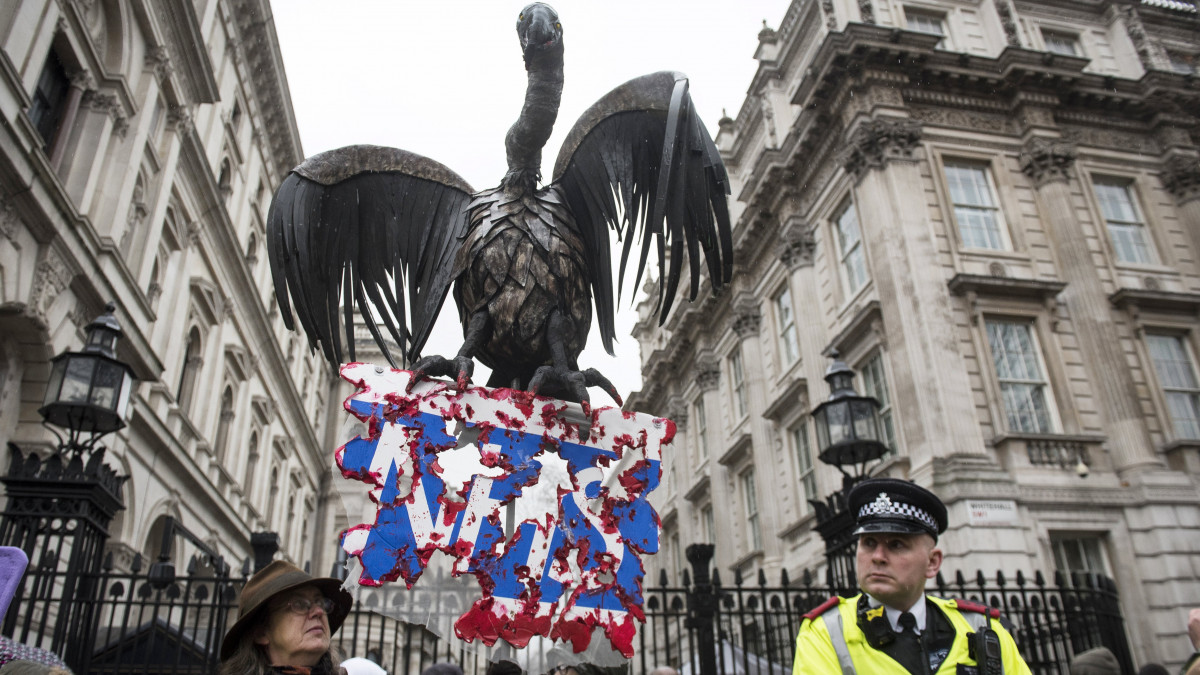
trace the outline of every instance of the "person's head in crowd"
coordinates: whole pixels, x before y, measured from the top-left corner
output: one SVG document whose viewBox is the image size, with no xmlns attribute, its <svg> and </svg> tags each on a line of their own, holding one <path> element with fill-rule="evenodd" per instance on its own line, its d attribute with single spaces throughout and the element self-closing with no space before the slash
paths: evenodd
<svg viewBox="0 0 1200 675">
<path fill-rule="evenodd" d="M 361 657 L 354 657 L 342 661 L 341 666 L 346 675 L 387 675 L 387 671 L 381 666 L 374 661 Z"/>
<path fill-rule="evenodd" d="M 947 510 L 939 498 L 931 492 L 911 482 L 889 478 L 876 478 L 862 481 L 852 488 L 847 498 L 848 508 L 856 517 L 857 527 L 853 534 L 858 537 L 856 558 L 858 584 L 863 591 L 883 604 L 906 612 L 923 597 L 926 580 L 937 576 L 944 555 L 937 545 L 937 538 L 947 527 Z"/>
<path fill-rule="evenodd" d="M 421 675 L 464 675 L 462 668 L 457 664 L 446 662 L 438 662 L 426 668 L 422 671 Z"/>
<path fill-rule="evenodd" d="M 489 663 L 486 670 L 486 675 L 522 675 L 523 671 L 518 664 L 509 660 L 504 659 Z"/>
<path fill-rule="evenodd" d="M 1121 675 L 1122 670 L 1113 653 L 1105 647 L 1099 647 L 1082 652 L 1075 656 L 1069 664 L 1069 675 Z"/>
<path fill-rule="evenodd" d="M 352 607 L 352 598 L 337 579 L 314 577 L 285 561 L 274 561 L 255 574 L 246 584 L 239 598 L 239 617 L 225 635 L 220 651 L 222 675 L 271 673 L 282 667 L 310 668 L 313 675 L 336 672 L 331 646 L 331 637 L 340 627 Z"/>
<path fill-rule="evenodd" d="M 1157 663 L 1151 663 L 1143 666 L 1138 670 L 1138 675 L 1170 675 L 1166 667 Z"/>
</svg>

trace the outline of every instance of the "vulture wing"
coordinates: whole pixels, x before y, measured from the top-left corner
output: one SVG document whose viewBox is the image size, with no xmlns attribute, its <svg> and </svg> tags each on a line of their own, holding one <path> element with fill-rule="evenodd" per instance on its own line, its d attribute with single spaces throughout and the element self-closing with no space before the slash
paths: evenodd
<svg viewBox="0 0 1200 675">
<path fill-rule="evenodd" d="M 308 159 L 289 174 L 275 194 L 268 216 L 267 239 L 276 296 L 286 327 L 295 327 L 288 297 L 313 349 L 319 346 L 335 368 L 343 362 L 342 338 L 343 330 L 351 361 L 355 359 L 353 316 L 356 307 L 391 365 L 397 366 L 374 317 L 382 322 L 410 361 L 418 355 L 428 337 L 449 288 L 454 258 L 466 225 L 464 209 L 473 190 L 464 180 L 439 162 L 395 148 L 360 145 L 333 150 Z"/>
<path fill-rule="evenodd" d="M 565 139 L 554 169 L 555 184 L 560 188 L 574 216 L 584 242 L 602 339 L 610 355 L 614 333 L 614 308 L 609 233 L 611 227 L 623 241 L 618 280 L 620 294 L 629 257 L 636 243 L 639 249 L 635 290 L 639 285 L 652 244 L 657 247 L 660 282 L 658 300 L 660 325 L 670 312 L 685 259 L 690 269 L 690 301 L 698 292 L 701 250 L 706 261 L 714 293 L 730 280 L 732 269 L 732 237 L 726 197 L 730 191 L 728 176 L 715 145 L 696 112 L 688 90 L 688 80 L 680 73 L 660 72 L 633 79 L 610 92 L 584 113 Z"/>
</svg>

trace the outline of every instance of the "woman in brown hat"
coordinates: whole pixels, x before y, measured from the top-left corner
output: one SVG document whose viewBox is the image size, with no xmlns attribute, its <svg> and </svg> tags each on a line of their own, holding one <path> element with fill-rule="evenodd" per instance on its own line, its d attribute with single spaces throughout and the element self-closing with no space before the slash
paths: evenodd
<svg viewBox="0 0 1200 675">
<path fill-rule="evenodd" d="M 315 578 L 289 563 L 274 561 L 254 575 L 243 589 L 239 599 L 239 616 L 222 641 L 220 675 L 263 675 L 275 673 L 298 673 L 316 675 L 335 675 L 339 672 L 330 650 L 330 638 L 340 627 L 352 607 L 352 596 L 341 588 L 341 581 L 331 578 Z"/>
</svg>

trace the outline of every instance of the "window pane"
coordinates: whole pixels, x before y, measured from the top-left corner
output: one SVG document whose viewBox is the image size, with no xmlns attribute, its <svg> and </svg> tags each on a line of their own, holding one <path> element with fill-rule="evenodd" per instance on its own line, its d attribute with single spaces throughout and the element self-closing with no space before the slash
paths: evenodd
<svg viewBox="0 0 1200 675">
<path fill-rule="evenodd" d="M 1027 324 L 1003 322 L 987 322 L 987 333 L 1000 388 L 1007 426 L 1010 431 L 1033 433 L 1051 433 L 1053 429 L 1049 407 L 1046 397 L 1046 383 L 1042 374 L 1031 326 Z"/>
<path fill-rule="evenodd" d="M 878 353 L 865 364 L 862 370 L 865 394 L 874 398 L 879 401 L 880 405 L 878 416 L 882 431 L 882 440 L 888 448 L 888 456 L 895 453 L 896 449 L 892 412 L 882 357 L 882 353 Z"/>
<path fill-rule="evenodd" d="M 779 338 L 780 350 L 784 365 L 789 365 L 795 362 L 798 357 L 798 339 L 789 288 L 785 288 L 775 299 L 776 312 L 780 333 Z"/>
<path fill-rule="evenodd" d="M 1077 56 L 1079 52 L 1077 45 L 1077 38 L 1073 35 L 1049 32 L 1043 32 L 1043 36 L 1047 52 L 1070 56 Z"/>
<path fill-rule="evenodd" d="M 986 166 L 955 162 L 946 162 L 945 169 L 947 184 L 954 207 L 955 217 L 965 247 L 1003 249 L 1005 245 L 1001 232 L 999 212 L 992 190 Z"/>
<path fill-rule="evenodd" d="M 1200 438 L 1200 388 L 1192 361 L 1182 337 L 1167 335 L 1147 335 L 1147 344 L 1159 382 L 1165 396 L 1169 414 L 1176 436 L 1180 438 Z"/>
<path fill-rule="evenodd" d="M 755 550 L 762 549 L 759 523 L 754 469 L 750 469 L 741 474 L 746 519 L 749 529 L 751 548 Z"/>
<path fill-rule="evenodd" d="M 1128 263 L 1152 263 L 1154 259 L 1149 247 L 1144 225 L 1136 206 L 1130 184 L 1098 180 L 1095 183 L 1096 197 L 1109 232 L 1118 261 Z"/>
<path fill-rule="evenodd" d="M 837 220 L 837 233 L 843 268 L 846 279 L 848 293 L 853 294 L 864 285 L 867 279 L 867 274 L 858 220 L 853 204 L 847 201 Z"/>
<path fill-rule="evenodd" d="M 730 364 L 734 409 L 737 419 L 744 417 L 746 413 L 746 408 L 745 387 L 743 369 L 740 351 L 735 351 L 730 358 Z"/>
</svg>

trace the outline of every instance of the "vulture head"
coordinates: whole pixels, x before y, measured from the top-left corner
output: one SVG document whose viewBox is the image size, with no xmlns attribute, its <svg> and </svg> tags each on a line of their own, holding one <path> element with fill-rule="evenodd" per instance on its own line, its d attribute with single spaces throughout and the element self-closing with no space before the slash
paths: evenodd
<svg viewBox="0 0 1200 675">
<path fill-rule="evenodd" d="M 563 48 L 562 39 L 562 29 L 557 12 L 551 7 L 543 3 L 534 3 L 525 7 L 519 15 L 516 26 L 525 61 L 526 67 L 530 66 L 532 60 L 543 54 L 556 53 L 561 54 Z"/>
</svg>

